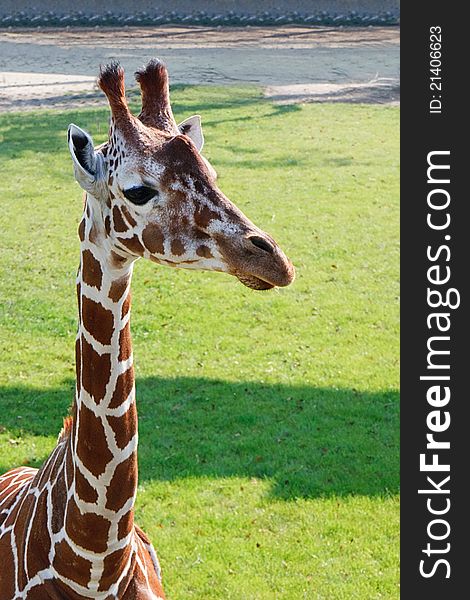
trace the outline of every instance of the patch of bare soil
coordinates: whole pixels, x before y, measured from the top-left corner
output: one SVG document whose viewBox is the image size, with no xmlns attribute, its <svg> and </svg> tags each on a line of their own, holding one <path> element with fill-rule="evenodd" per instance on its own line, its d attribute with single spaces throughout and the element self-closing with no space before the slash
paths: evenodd
<svg viewBox="0 0 470 600">
<path fill-rule="evenodd" d="M 399 105 L 400 99 L 400 89 L 398 83 L 393 80 L 382 79 L 378 78 L 369 82 L 352 82 L 344 84 L 325 83 L 315 84 L 301 84 L 274 86 L 268 86 L 265 90 L 265 96 L 280 104 L 293 104 L 309 102 L 342 102 L 355 103 L 378 104 Z"/>
<path fill-rule="evenodd" d="M 5 111 L 38 108 L 62 108 L 104 103 L 102 96 L 97 92 L 95 80 L 99 64 L 118 59 L 126 69 L 128 86 L 134 84 L 132 73 L 150 58 L 157 56 L 167 63 L 172 83 L 205 84 L 253 83 L 265 88 L 267 97 L 282 103 L 327 101 L 397 103 L 399 99 L 399 27 L 340 28 L 328 27 L 255 27 L 237 28 L 173 27 L 158 28 L 84 29 L 11 30 L 0 33 L 0 109 Z"/>
</svg>

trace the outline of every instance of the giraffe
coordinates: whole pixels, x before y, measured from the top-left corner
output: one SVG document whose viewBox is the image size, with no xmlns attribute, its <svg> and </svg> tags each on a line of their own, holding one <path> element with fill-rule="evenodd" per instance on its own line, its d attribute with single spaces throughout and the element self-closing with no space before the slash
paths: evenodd
<svg viewBox="0 0 470 600">
<path fill-rule="evenodd" d="M 111 111 L 109 139 L 96 149 L 89 134 L 72 123 L 68 128 L 68 141 L 76 180 L 85 192 L 84 211 L 78 230 L 80 241 L 80 264 L 77 276 L 78 328 L 75 347 L 76 361 L 76 387 L 71 415 L 66 418 L 55 448 L 40 470 L 27 467 L 14 468 L 0 478 L 0 596 L 2 600 L 86 599 L 163 600 L 160 564 L 151 542 L 133 520 L 138 477 L 137 460 L 138 429 L 130 322 L 130 284 L 135 261 L 142 257 L 165 266 L 227 272 L 249 287 L 260 291 L 290 284 L 294 277 L 294 267 L 271 237 L 256 226 L 217 188 L 215 170 L 201 154 L 203 138 L 199 115 L 177 125 L 171 109 L 167 69 L 156 58 L 135 75 L 141 89 L 142 110 L 137 117 L 131 113 L 125 98 L 124 71 L 117 62 L 100 68 L 98 83 L 108 100 Z"/>
</svg>

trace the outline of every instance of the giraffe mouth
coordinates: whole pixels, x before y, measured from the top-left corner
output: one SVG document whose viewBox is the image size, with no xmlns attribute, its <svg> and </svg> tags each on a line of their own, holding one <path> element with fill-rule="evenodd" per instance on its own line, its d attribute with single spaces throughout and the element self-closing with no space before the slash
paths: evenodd
<svg viewBox="0 0 470 600">
<path fill-rule="evenodd" d="M 239 280 L 242 283 L 248 288 L 260 291 L 268 290 L 272 289 L 276 286 L 262 279 L 252 275 L 243 275 L 237 274 L 236 276 Z"/>
</svg>

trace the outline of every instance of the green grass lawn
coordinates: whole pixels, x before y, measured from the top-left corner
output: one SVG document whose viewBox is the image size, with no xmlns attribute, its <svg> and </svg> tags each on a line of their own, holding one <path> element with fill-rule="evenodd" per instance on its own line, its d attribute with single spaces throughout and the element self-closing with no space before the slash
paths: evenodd
<svg viewBox="0 0 470 600">
<path fill-rule="evenodd" d="M 273 235 L 297 267 L 297 279 L 291 287 L 268 293 L 254 293 L 227 275 L 174 270 L 142 262 L 136 265 L 133 287 L 133 329 L 140 425 L 140 484 L 137 505 L 138 522 L 151 537 L 161 558 L 168 599 L 243 600 L 362 600 L 398 598 L 399 506 L 398 413 L 398 108 L 339 104 L 276 106 L 262 99 L 257 88 L 179 87 L 173 90 L 174 109 L 178 120 L 200 112 L 205 128 L 205 153 L 219 173 L 220 188 L 259 226 Z M 76 314 L 74 280 L 79 257 L 77 230 L 82 204 L 66 145 L 66 126 L 72 121 L 91 132 L 97 144 L 105 139 L 109 111 L 105 108 L 76 111 L 9 114 L 0 117 L 1 276 L 0 289 L 0 472 L 21 464 L 40 465 L 52 448 L 72 400 Z"/>
</svg>

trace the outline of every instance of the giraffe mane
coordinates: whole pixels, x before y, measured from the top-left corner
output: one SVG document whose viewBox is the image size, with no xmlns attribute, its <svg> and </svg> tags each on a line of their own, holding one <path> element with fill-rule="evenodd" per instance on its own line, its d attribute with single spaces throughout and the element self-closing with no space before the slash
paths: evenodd
<svg viewBox="0 0 470 600">
<path fill-rule="evenodd" d="M 72 431 L 73 427 L 74 420 L 72 416 L 70 415 L 66 417 L 65 417 L 63 422 L 63 426 L 58 436 L 57 442 L 59 442 L 70 435 Z"/>
</svg>

